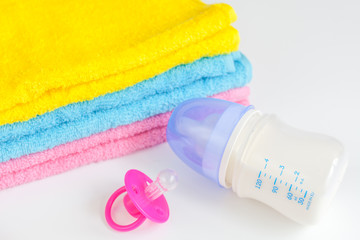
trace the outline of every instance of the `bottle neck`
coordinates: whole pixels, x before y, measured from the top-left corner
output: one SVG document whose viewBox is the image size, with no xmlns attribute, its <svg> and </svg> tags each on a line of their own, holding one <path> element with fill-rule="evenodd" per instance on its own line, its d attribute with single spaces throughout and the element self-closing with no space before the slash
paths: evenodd
<svg viewBox="0 0 360 240">
<path fill-rule="evenodd" d="M 245 149 L 251 137 L 256 131 L 258 126 L 262 119 L 266 118 L 267 115 L 263 115 L 260 111 L 252 109 L 247 112 L 244 115 L 235 127 L 230 137 L 224 152 L 221 163 L 219 173 L 219 181 L 220 185 L 226 188 L 231 188 L 234 182 L 233 180 L 235 176 L 234 173 L 239 164 L 243 161 L 243 157 Z"/>
</svg>

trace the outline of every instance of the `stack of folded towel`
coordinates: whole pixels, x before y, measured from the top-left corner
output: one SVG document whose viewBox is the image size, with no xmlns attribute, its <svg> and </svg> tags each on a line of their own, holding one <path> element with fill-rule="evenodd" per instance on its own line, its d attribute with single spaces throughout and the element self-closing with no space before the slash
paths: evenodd
<svg viewBox="0 0 360 240">
<path fill-rule="evenodd" d="M 237 31 L 229 25 L 237 18 L 232 8 L 224 4 L 207 5 L 197 0 L 134 0 L 130 1 L 92 0 L 85 3 L 79 0 L 65 1 L 35 0 L 12 1 L 6 0 L 0 6 L 0 76 L 2 101 L 0 101 L 0 190 L 63 172 L 90 163 L 122 156 L 164 142 L 166 125 L 172 111 L 180 102 L 197 97 L 215 97 L 248 105 L 249 90 L 245 85 L 251 80 L 251 66 L 245 56 L 238 52 L 239 37 Z"/>
</svg>

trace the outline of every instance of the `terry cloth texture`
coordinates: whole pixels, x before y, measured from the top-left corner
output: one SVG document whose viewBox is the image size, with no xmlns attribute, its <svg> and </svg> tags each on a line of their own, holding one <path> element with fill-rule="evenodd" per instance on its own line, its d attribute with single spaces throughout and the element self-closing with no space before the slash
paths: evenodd
<svg viewBox="0 0 360 240">
<path fill-rule="evenodd" d="M 167 112 L 139 121 L 130 124 L 117 127 L 97 134 L 55 147 L 45 151 L 28 155 L 0 164 L 0 189 L 8 188 L 57 174 L 91 163 L 122 156 L 162 143 L 166 141 L 166 125 L 172 112 Z M 247 86 L 243 88 L 238 88 L 223 92 L 213 97 L 235 102 L 248 106 L 248 100 L 249 90 Z"/>
<path fill-rule="evenodd" d="M 0 127 L 0 163 L 11 159 L 53 148 L 58 145 L 63 144 L 120 126 L 132 123 L 162 113 L 168 112 L 183 101 L 192 98 L 209 96 L 235 88 L 245 86 L 251 79 L 251 66 L 246 57 L 239 52 L 209 58 L 203 58 L 190 64 L 177 66 L 162 74 L 120 91 L 102 96 L 92 100 L 68 105 L 24 122 L 4 125 Z"/>
<path fill-rule="evenodd" d="M 225 4 L 207 5 L 198 0 L 133 0 L 125 1 L 103 0 L 89 0 L 85 2 L 81 0 L 2 0 L 0 4 L 0 97 L 0 125 L 9 124 L 20 121 L 24 121 L 66 105 L 77 102 L 94 99 L 96 97 L 121 90 L 162 73 L 180 64 L 190 63 L 202 57 L 219 55 L 237 50 L 239 42 L 238 32 L 229 25 L 236 20 L 236 16 L 232 8 Z"/>
</svg>

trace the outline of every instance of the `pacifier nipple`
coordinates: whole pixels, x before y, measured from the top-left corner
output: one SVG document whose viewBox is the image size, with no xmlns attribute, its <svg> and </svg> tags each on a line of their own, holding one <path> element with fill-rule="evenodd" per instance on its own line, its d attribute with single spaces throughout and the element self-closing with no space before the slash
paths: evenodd
<svg viewBox="0 0 360 240">
<path fill-rule="evenodd" d="M 129 231 L 134 229 L 141 225 L 145 220 L 147 218 L 152 221 L 162 223 L 168 220 L 169 214 L 169 210 L 167 202 L 163 194 L 173 189 L 177 186 L 177 176 L 174 170 L 167 169 L 160 172 L 157 178 L 154 182 L 147 176 L 143 173 L 137 170 L 129 170 L 125 176 L 125 186 L 119 189 L 112 194 L 107 203 L 105 210 L 105 216 L 108 223 L 113 229 L 120 231 Z M 123 201 L 127 212 L 138 220 L 128 225 L 120 225 L 114 222 L 111 215 L 111 208 L 116 198 L 125 192 L 127 193 L 124 197 Z"/>
<path fill-rule="evenodd" d="M 168 169 L 167 169 L 160 172 L 156 180 L 145 188 L 145 194 L 147 198 L 151 201 L 155 200 L 156 199 L 160 196 L 164 194 L 165 192 L 170 191 L 176 188 L 178 181 L 177 175 L 175 171 Z"/>
</svg>

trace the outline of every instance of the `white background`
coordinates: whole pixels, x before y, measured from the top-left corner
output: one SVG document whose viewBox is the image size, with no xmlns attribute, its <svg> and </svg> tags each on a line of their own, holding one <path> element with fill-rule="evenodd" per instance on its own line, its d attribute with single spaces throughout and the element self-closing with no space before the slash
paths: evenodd
<svg viewBox="0 0 360 240">
<path fill-rule="evenodd" d="M 311 227 L 303 227 L 289 220 L 262 204 L 252 200 L 239 198 L 229 190 L 221 189 L 215 184 L 192 171 L 177 158 L 166 144 L 125 157 L 87 166 L 53 177 L 0 192 L 0 239 L 196 239 L 354 239 L 359 237 L 360 191 L 358 175 L 360 171 L 360 125 L 360 65 L 359 1 L 324 1 L 320 0 L 292 1 L 285 0 L 267 1 L 227 1 L 238 13 L 238 20 L 234 25 L 239 30 L 242 40 L 240 49 L 248 56 L 253 65 L 254 75 L 252 86 L 251 102 L 265 113 L 275 113 L 284 121 L 299 128 L 328 134 L 340 139 L 345 145 L 350 163 L 343 182 L 328 214 L 319 225 Z M 103 212 L 107 199 L 112 192 L 123 185 L 123 178 L 126 171 L 132 167 L 143 171 L 153 178 L 164 168 L 171 168 L 177 170 L 180 180 L 178 188 L 166 195 L 169 203 L 171 213 L 169 221 L 163 224 L 157 224 L 147 221 L 138 229 L 129 233 L 121 233 L 113 231 L 106 225 Z M 132 221 L 123 217 L 120 222 Z"/>
</svg>

